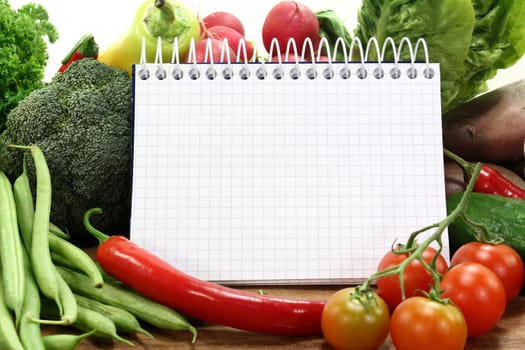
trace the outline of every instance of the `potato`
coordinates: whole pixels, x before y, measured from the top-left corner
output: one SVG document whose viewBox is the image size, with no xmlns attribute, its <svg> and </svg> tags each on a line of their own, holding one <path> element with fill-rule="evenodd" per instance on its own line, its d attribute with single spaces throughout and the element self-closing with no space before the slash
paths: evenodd
<svg viewBox="0 0 525 350">
<path fill-rule="evenodd" d="M 482 161 L 500 164 L 510 162 L 523 157 L 524 153 L 525 127 L 525 79 L 523 79 L 483 94 L 443 115 L 443 139 L 444 147 L 465 159 L 473 161 Z"/>
<path fill-rule="evenodd" d="M 457 163 L 449 161 L 444 163 L 445 184 L 446 196 L 452 195 L 457 192 L 461 192 L 465 190 L 466 185 L 463 171 L 461 167 Z"/>
</svg>

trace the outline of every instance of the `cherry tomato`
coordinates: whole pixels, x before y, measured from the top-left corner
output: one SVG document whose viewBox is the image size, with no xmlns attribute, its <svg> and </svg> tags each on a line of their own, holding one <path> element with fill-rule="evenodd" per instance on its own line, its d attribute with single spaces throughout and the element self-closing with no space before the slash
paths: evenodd
<svg viewBox="0 0 525 350">
<path fill-rule="evenodd" d="M 525 277 L 525 270 L 523 262 L 519 254 L 510 246 L 506 244 L 493 244 L 478 242 L 471 242 L 463 245 L 453 254 L 451 261 L 451 265 L 453 265 L 468 261 L 481 263 L 496 273 L 501 280 L 505 289 L 507 302 L 511 301 L 519 295 L 523 285 Z"/>
<path fill-rule="evenodd" d="M 334 293 L 326 300 L 321 319 L 322 330 L 326 341 L 337 350 L 375 350 L 383 343 L 388 335 L 390 316 L 388 306 L 377 294 L 370 292 L 360 300 L 351 296 L 355 288 L 344 288 Z"/>
<path fill-rule="evenodd" d="M 420 296 L 404 299 L 393 312 L 390 324 L 390 333 L 393 344 L 397 350 L 441 350 L 445 349 L 454 350 L 460 350 L 464 349 L 467 339 L 467 324 L 460 310 L 451 303 L 446 304 Z"/>
<path fill-rule="evenodd" d="M 498 276 L 491 270 L 482 264 L 473 262 L 464 262 L 450 268 L 444 276 L 441 282 L 440 286 L 443 291 L 441 298 L 450 298 L 453 303 L 458 306 L 464 316 L 467 324 L 469 338 L 484 334 L 493 328 L 502 317 L 506 306 L 506 297 L 504 288 L 502 283 Z"/>
<path fill-rule="evenodd" d="M 429 291 L 433 281 L 431 273 L 417 260 L 413 260 L 406 268 L 403 275 L 405 294 L 406 298 L 417 295 L 422 295 L 420 291 Z M 399 275 L 392 275 L 377 279 L 377 287 L 378 293 L 393 310 L 402 300 L 402 296 Z M 390 251 L 383 256 L 376 270 L 380 271 L 399 264 L 408 258 L 409 254 L 396 254 L 395 251 Z M 436 264 L 436 269 L 440 274 L 444 274 L 449 266 L 443 256 L 439 255 Z M 422 254 L 425 261 L 430 263 L 437 253 L 435 249 L 431 247 L 427 247 Z"/>
</svg>

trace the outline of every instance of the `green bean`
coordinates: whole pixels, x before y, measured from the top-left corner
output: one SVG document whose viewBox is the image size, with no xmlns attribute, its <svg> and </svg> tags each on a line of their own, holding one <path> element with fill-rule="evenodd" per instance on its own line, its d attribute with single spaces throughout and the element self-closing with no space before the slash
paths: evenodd
<svg viewBox="0 0 525 350">
<path fill-rule="evenodd" d="M 88 332 L 95 329 L 94 335 L 107 338 L 111 338 L 130 345 L 134 345 L 132 342 L 118 335 L 115 324 L 109 319 L 98 312 L 79 306 L 78 309 L 78 316 L 75 322 L 71 326 L 76 329 L 84 332 Z M 44 299 L 42 305 L 43 311 L 49 316 L 57 318 L 61 317 L 55 304 L 49 299 Z"/>
<path fill-rule="evenodd" d="M 59 296 L 63 309 L 61 314 L 61 318 L 64 322 L 64 324 L 69 325 L 75 322 L 78 316 L 78 305 L 73 293 L 69 286 L 62 277 L 59 272 L 55 270 L 57 278 L 59 289 Z"/>
<path fill-rule="evenodd" d="M 103 315 L 95 311 L 91 310 L 81 307 L 79 307 L 79 316 L 77 320 L 73 325 L 77 329 L 84 331 L 92 329 L 95 329 L 95 335 L 103 337 L 111 338 L 129 345 L 134 345 L 134 343 L 118 335 L 116 327 L 114 323 L 110 319 Z"/>
<path fill-rule="evenodd" d="M 85 339 L 94 334 L 96 330 L 92 329 L 91 331 L 80 334 L 57 334 L 47 335 L 43 337 L 43 342 L 45 346 L 45 350 L 73 350 L 77 348 L 81 341 Z"/>
<path fill-rule="evenodd" d="M 27 173 L 26 164 L 24 161 L 22 174 L 16 179 L 13 188 L 17 210 L 18 223 L 28 252 L 31 248 L 35 213 L 32 194 Z M 76 302 L 69 287 L 63 280 L 54 267 L 52 266 L 55 271 L 55 275 L 57 279 L 57 283 L 59 288 L 58 293 L 58 299 L 63 309 L 62 324 L 71 324 L 77 318 L 77 307 Z M 31 315 L 32 323 L 58 323 L 38 319 L 39 315 Z M 55 240 L 56 235 L 49 233 L 50 242 Z M 50 229 L 57 226 L 50 224 Z M 50 247 L 55 246 L 50 243 Z"/>
<path fill-rule="evenodd" d="M 10 311 L 7 306 L 5 302 L 4 295 L 4 288 L 3 283 L 0 277 L 0 339 L 7 350 L 24 350 L 24 348 L 17 333 L 15 325 Z"/>
<path fill-rule="evenodd" d="M 24 268 L 23 252 L 24 248 L 20 236 L 17 219 L 15 202 L 11 184 L 5 173 L 0 171 L 0 256 L 1 260 L 2 276 L 4 287 L 4 295 L 6 306 L 15 312 L 16 324 L 18 325 L 23 304 L 25 292 L 25 279 L 23 274 Z"/>
<path fill-rule="evenodd" d="M 130 312 L 140 320 L 147 322 L 157 328 L 175 330 L 189 330 L 196 338 L 196 330 L 187 320 L 174 310 L 168 307 L 153 301 L 129 289 L 112 284 L 106 282 L 102 288 L 96 288 L 92 286 L 88 277 L 84 275 L 63 267 L 57 267 L 60 273 L 71 287 L 75 293 L 121 308 Z"/>
<path fill-rule="evenodd" d="M 51 251 L 51 257 L 54 264 L 59 266 L 63 266 L 71 269 L 76 270 L 77 268 L 74 263 L 60 255 Z"/>
<path fill-rule="evenodd" d="M 24 274 L 26 282 L 26 292 L 22 309 L 22 317 L 19 324 L 19 336 L 22 343 L 26 349 L 37 350 L 45 350 L 41 332 L 40 324 L 33 322 L 32 319 L 40 316 L 40 308 L 41 308 L 39 291 L 31 268 L 29 258 L 26 251 L 23 251 L 24 261 Z"/>
<path fill-rule="evenodd" d="M 49 298 L 54 300 L 58 306 L 61 313 L 63 312 L 59 294 L 59 288 L 55 269 L 51 257 L 49 247 L 49 229 L 51 205 L 51 178 L 45 157 L 41 149 L 37 146 L 30 146 L 8 145 L 12 147 L 30 150 L 36 170 L 36 194 L 30 255 L 31 263 L 37 283 L 42 294 Z"/>
<path fill-rule="evenodd" d="M 105 271 L 102 267 L 98 262 L 97 262 L 96 261 L 97 267 L 102 275 L 105 283 L 110 283 L 120 285 L 122 285 L 123 287 L 123 283 L 119 280 Z"/>
<path fill-rule="evenodd" d="M 62 266 L 81 273 L 86 274 L 84 271 L 79 270 L 77 265 L 68 259 L 63 256 L 56 253 L 52 251 L 51 256 L 53 261 L 56 266 Z M 108 283 L 122 283 L 105 272 L 95 260 L 94 262 L 95 265 L 102 277 L 103 284 Z M 93 285 L 98 288 L 94 283 Z"/>
<path fill-rule="evenodd" d="M 75 270 L 81 271 L 91 278 L 94 286 L 100 288 L 104 283 L 103 277 L 94 261 L 86 252 L 75 245 L 53 234 L 50 234 L 49 239 L 49 245 L 51 252 L 60 255 L 70 262 L 75 266 Z"/>
<path fill-rule="evenodd" d="M 51 233 L 57 236 L 66 240 L 68 240 L 71 238 L 69 233 L 66 232 L 59 227 L 55 224 L 51 222 L 49 223 L 49 227 L 50 233 Z"/>
<path fill-rule="evenodd" d="M 69 325 L 73 324 L 76 320 L 78 316 L 78 305 L 71 289 L 64 280 L 58 271 L 55 268 L 55 273 L 59 289 L 59 298 L 61 302 L 60 315 L 60 320 L 54 319 L 45 319 L 37 318 L 36 316 L 30 315 L 28 317 L 32 322 L 40 324 L 57 325 Z M 56 305 L 57 307 L 60 305 Z"/>
<path fill-rule="evenodd" d="M 34 206 L 33 197 L 27 172 L 27 166 L 24 157 L 23 166 L 23 172 L 15 179 L 13 186 L 13 191 L 17 215 L 17 219 L 20 231 L 25 248 L 30 251 L 33 228 Z"/>
<path fill-rule="evenodd" d="M 112 306 L 90 298 L 75 294 L 75 297 L 79 305 L 85 308 L 98 312 L 107 317 L 115 323 L 118 332 L 127 333 L 141 333 L 151 338 L 153 338 L 152 334 L 143 328 L 141 326 L 139 322 L 135 316 L 126 310 L 119 307 Z"/>
</svg>

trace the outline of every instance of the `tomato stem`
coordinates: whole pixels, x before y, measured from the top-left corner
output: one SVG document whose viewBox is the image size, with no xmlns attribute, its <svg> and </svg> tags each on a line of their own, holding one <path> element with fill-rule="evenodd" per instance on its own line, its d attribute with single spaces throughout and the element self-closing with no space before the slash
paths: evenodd
<svg viewBox="0 0 525 350">
<path fill-rule="evenodd" d="M 355 289 L 361 292 L 368 290 L 373 281 L 387 276 L 398 275 L 400 279 L 400 283 L 402 294 L 402 299 L 405 299 L 404 283 L 404 271 L 411 262 L 417 259 L 432 275 L 434 283 L 433 287 L 429 296 L 439 302 L 440 286 L 439 288 L 441 276 L 435 267 L 437 259 L 443 248 L 442 240 L 442 236 L 448 226 L 458 218 L 466 216 L 466 208 L 476 180 L 482 168 L 482 164 L 478 162 L 474 164 L 472 175 L 473 180 L 468 183 L 459 203 L 453 211 L 441 221 L 417 230 L 411 233 L 405 245 L 401 245 L 401 248 L 392 251 L 399 254 L 404 254 L 409 253 L 407 258 L 398 264 L 377 272 L 373 274 L 359 286 Z M 430 264 L 425 261 L 423 257 L 423 251 L 434 242 L 438 243 L 439 247 L 436 253 Z M 417 237 L 422 233 L 435 228 L 435 231 L 420 243 L 416 243 Z"/>
<path fill-rule="evenodd" d="M 350 293 L 350 297 L 354 300 L 358 301 L 364 306 L 365 310 L 369 311 L 370 309 L 371 304 L 372 304 L 377 307 L 378 303 L 378 302 L 376 298 L 376 294 L 372 292 L 369 288 L 356 288 Z"/>
</svg>

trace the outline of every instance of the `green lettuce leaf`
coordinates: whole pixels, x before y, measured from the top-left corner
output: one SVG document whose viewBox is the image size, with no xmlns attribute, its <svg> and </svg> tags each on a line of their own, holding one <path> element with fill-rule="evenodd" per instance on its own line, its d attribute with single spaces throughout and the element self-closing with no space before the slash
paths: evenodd
<svg viewBox="0 0 525 350">
<path fill-rule="evenodd" d="M 487 90 L 487 81 L 495 76 L 498 70 L 510 67 L 520 59 L 525 52 L 525 2 L 512 0 L 474 0 L 473 5 L 475 12 L 475 19 L 472 39 L 465 65 L 466 69 L 465 74 L 457 80 L 459 91 L 452 107 L 466 101 Z"/>
<path fill-rule="evenodd" d="M 498 70 L 510 67 L 525 54 L 525 2 L 521 0 L 446 0 L 441 1 L 429 0 L 419 1 L 397 0 L 364 0 L 358 14 L 358 25 L 353 33 L 361 40 L 366 41 L 375 36 L 381 44 L 390 35 L 398 44 L 403 37 L 409 37 L 413 43 L 420 37 L 426 40 L 431 61 L 440 63 L 442 108 L 445 112 L 487 90 L 487 81 L 495 76 Z"/>
<path fill-rule="evenodd" d="M 320 37 L 325 38 L 331 51 L 330 52 L 331 58 L 337 61 L 343 61 L 347 58 L 344 53 L 341 46 L 338 46 L 336 52 L 332 52 L 336 46 L 337 40 L 342 39 L 346 46 L 349 47 L 353 37 L 346 27 L 343 20 L 332 10 L 328 9 L 316 12 L 316 16 L 319 22 L 320 28 Z M 323 47 L 323 52 L 327 49 Z M 335 58 L 331 56 L 335 54 Z"/>
<path fill-rule="evenodd" d="M 460 93 L 460 88 L 457 84 L 457 78 L 465 76 L 467 68 L 465 62 L 469 53 L 474 25 L 475 15 L 471 0 L 423 0 L 419 1 L 403 0 L 363 0 L 358 13 L 358 25 L 353 33 L 365 44 L 374 36 L 382 46 L 387 37 L 391 37 L 398 45 L 403 37 L 409 38 L 414 45 L 419 38 L 425 38 L 431 61 L 440 63 L 443 108 L 450 106 Z M 410 57 L 408 51 L 404 49 L 400 58 L 407 61 Z M 423 50 L 418 50 L 417 55 L 418 60 L 425 59 Z M 387 53 L 384 59 L 393 59 L 393 53 Z"/>
</svg>

